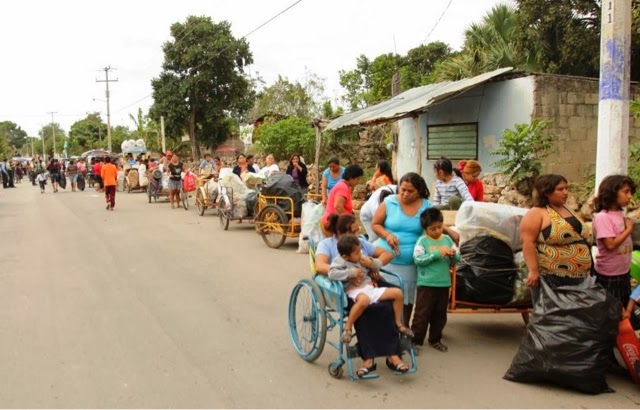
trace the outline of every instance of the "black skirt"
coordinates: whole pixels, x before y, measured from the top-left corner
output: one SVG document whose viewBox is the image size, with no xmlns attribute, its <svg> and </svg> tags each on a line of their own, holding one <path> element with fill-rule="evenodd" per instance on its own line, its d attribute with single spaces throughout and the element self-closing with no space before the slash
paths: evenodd
<svg viewBox="0 0 640 410">
<path fill-rule="evenodd" d="M 393 306 L 391 301 L 382 301 L 369 306 L 354 324 L 358 342 L 358 347 L 359 353 L 362 359 L 371 359 L 377 357 L 396 355 L 400 355 L 400 335 L 395 324 Z"/>
</svg>

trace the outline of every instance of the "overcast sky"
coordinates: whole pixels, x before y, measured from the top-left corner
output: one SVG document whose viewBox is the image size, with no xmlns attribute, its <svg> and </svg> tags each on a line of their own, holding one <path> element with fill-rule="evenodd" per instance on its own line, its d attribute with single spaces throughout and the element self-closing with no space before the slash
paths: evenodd
<svg viewBox="0 0 640 410">
<path fill-rule="evenodd" d="M 110 74 L 120 81 L 110 84 L 112 125 L 134 126 L 128 116 L 140 107 L 146 112 L 152 101 L 150 80 L 160 72 L 163 56 L 161 45 L 169 39 L 169 26 L 176 21 L 183 22 L 188 15 L 208 15 L 215 21 L 229 20 L 235 37 L 242 37 L 296 1 L 294 0 L 183 0 L 179 1 L 121 0 L 102 1 L 88 0 L 0 1 L 0 57 L 0 121 L 12 120 L 34 137 L 40 128 L 51 121 L 50 111 L 56 111 L 55 120 L 68 132 L 70 125 L 92 111 L 101 111 L 106 122 L 106 103 L 92 99 L 105 100 L 105 84 L 94 81 L 105 77 L 100 68 L 109 65 L 118 69 Z M 269 86 L 279 74 L 296 81 L 304 78 L 305 68 L 325 79 L 327 98 L 338 98 L 342 93 L 338 81 L 338 70 L 354 68 L 357 55 L 364 53 L 370 58 L 396 50 L 399 55 L 425 42 L 444 41 L 457 50 L 462 45 L 464 29 L 472 22 L 478 21 L 492 6 L 510 0 L 453 0 L 433 32 L 426 38 L 451 0 L 303 0 L 294 7 L 249 37 L 250 48 L 254 56 L 254 64 L 249 68 L 252 74 L 259 72 Z"/>
</svg>

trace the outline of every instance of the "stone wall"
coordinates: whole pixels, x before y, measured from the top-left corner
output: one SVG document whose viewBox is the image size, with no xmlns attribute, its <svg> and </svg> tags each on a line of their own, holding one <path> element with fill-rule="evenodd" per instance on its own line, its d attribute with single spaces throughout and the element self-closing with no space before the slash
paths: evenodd
<svg viewBox="0 0 640 410">
<path fill-rule="evenodd" d="M 558 136 L 553 152 L 544 162 L 543 173 L 556 173 L 564 175 L 569 181 L 577 183 L 584 183 L 595 171 L 598 105 L 599 99 L 598 79 L 541 74 L 536 76 L 536 80 L 534 95 L 534 107 L 532 118 L 542 119 L 552 121 L 547 131 Z M 630 118 L 630 144 L 640 141 L 640 119 Z M 632 98 L 638 98 L 640 94 L 640 85 L 632 85 Z"/>
</svg>

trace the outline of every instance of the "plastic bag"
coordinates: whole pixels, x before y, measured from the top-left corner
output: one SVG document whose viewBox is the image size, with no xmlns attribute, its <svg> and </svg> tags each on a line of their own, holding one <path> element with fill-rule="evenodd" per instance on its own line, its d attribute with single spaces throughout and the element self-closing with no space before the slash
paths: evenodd
<svg viewBox="0 0 640 410">
<path fill-rule="evenodd" d="M 196 190 L 196 175 L 190 172 L 187 172 L 184 177 L 183 182 L 183 187 L 184 191 L 188 192 L 192 192 Z"/>
<path fill-rule="evenodd" d="M 609 365 L 610 354 L 615 343 L 621 311 L 620 304 L 598 284 L 588 285 L 586 281 L 581 285 L 552 288 L 542 276 L 540 282 L 540 301 L 536 304 L 524 338 L 504 378 L 511 381 L 530 383 L 541 382 L 550 382 L 591 394 L 596 394 L 612 391 L 606 383 L 605 375 Z"/>
<path fill-rule="evenodd" d="M 463 202 L 456 215 L 455 224 L 459 231 L 461 244 L 468 241 L 481 234 L 487 234 L 503 241 L 509 245 L 514 252 L 516 252 L 522 249 L 522 243 L 520 237 L 520 222 L 528 210 L 526 209 L 507 205 L 479 202 Z"/>
<path fill-rule="evenodd" d="M 456 299 L 469 302 L 500 305 L 504 305 L 512 301 L 515 279 L 518 275 L 512 250 L 505 242 L 488 235 L 482 235 L 466 242 L 460 246 L 461 259 L 457 268 Z"/>
<path fill-rule="evenodd" d="M 524 256 L 522 252 L 517 252 L 514 257 L 514 261 L 517 268 L 518 276 L 515 278 L 514 291 L 513 297 L 511 302 L 519 304 L 532 304 L 531 288 L 526 285 L 526 281 L 528 276 L 528 269 L 524 259 Z"/>
<path fill-rule="evenodd" d="M 306 202 L 302 204 L 301 219 L 301 232 L 299 238 L 299 246 L 297 252 L 300 253 L 308 253 L 310 248 L 309 241 L 309 235 L 315 225 L 317 226 L 324 212 L 324 205 L 312 202 Z"/>
</svg>

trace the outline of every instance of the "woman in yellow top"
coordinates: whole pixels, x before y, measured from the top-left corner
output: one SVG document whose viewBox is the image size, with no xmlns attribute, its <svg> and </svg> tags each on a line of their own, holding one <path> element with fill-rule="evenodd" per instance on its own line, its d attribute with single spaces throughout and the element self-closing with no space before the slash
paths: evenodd
<svg viewBox="0 0 640 410">
<path fill-rule="evenodd" d="M 560 286 L 575 285 L 581 283 L 590 276 L 592 262 L 590 250 L 587 240 L 590 236 L 590 230 L 578 217 L 565 207 L 568 196 L 568 184 L 566 178 L 560 175 L 549 174 L 540 176 L 535 183 L 534 202 L 533 206 L 524 217 L 521 223 L 521 236 L 523 243 L 523 252 L 528 271 L 527 285 L 532 288 L 533 303 L 537 303 L 540 277 L 544 276 L 545 281 L 553 288 Z"/>
</svg>

